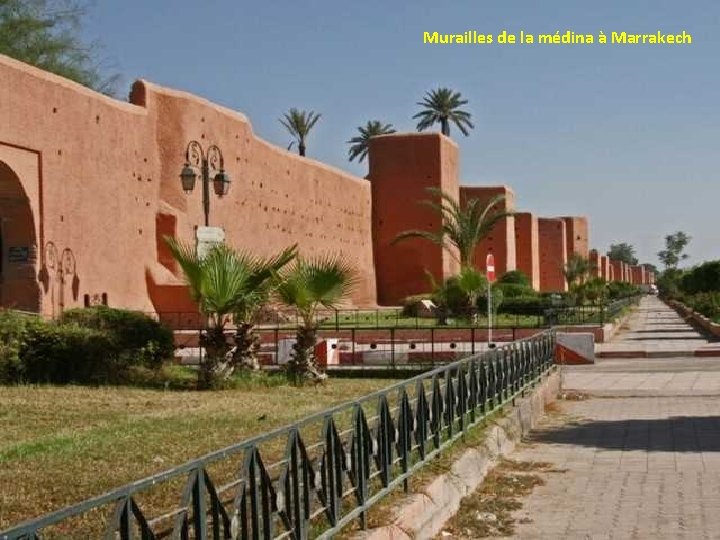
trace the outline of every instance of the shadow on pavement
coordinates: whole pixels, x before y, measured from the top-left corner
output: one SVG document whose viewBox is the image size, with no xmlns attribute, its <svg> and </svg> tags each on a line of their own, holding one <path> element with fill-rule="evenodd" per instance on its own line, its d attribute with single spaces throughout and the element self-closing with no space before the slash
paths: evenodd
<svg viewBox="0 0 720 540">
<path fill-rule="evenodd" d="M 528 439 L 529 443 L 563 444 L 617 450 L 632 450 L 682 452 L 720 452 L 720 415 L 706 417 L 674 417 L 662 419 L 636 419 L 605 421 L 582 421 L 555 428 L 547 428 L 533 432 Z"/>
</svg>

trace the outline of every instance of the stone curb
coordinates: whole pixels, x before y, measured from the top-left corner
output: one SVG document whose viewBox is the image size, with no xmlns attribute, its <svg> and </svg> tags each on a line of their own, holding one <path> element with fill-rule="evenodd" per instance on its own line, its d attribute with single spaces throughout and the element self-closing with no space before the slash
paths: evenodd
<svg viewBox="0 0 720 540">
<path fill-rule="evenodd" d="M 513 452 L 517 442 L 532 429 L 543 415 L 547 404 L 556 400 L 560 380 L 558 371 L 555 371 L 540 382 L 527 397 L 518 398 L 504 416 L 486 428 L 487 436 L 479 446 L 466 450 L 452 465 L 450 471 L 437 477 L 419 493 L 409 495 L 392 511 L 395 518 L 392 524 L 356 534 L 352 537 L 357 540 L 416 540 L 431 539 L 441 531 L 443 526 L 458 510 L 462 499 L 476 490 L 484 479 L 488 471 L 496 465 L 501 458 Z"/>
</svg>

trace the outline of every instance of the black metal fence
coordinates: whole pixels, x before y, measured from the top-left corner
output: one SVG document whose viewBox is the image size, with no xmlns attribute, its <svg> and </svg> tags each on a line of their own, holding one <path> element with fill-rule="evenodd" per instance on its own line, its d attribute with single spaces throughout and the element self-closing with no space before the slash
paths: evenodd
<svg viewBox="0 0 720 540">
<path fill-rule="evenodd" d="M 552 368 L 555 335 L 551 330 L 536 336 L 448 364 L 365 397 L 313 415 L 297 423 L 223 449 L 169 470 L 144 479 L 0 533 L 0 540 L 36 539 L 57 537 L 143 539 L 163 538 L 230 539 L 328 538 L 353 522 L 365 528 L 369 508 L 396 487 L 408 488 L 408 478 L 444 448 L 493 411 L 527 389 Z M 178 503 L 169 508 L 160 505 L 150 492 L 176 492 Z"/>
<path fill-rule="evenodd" d="M 320 328 L 337 330 L 353 328 L 412 328 L 417 329 L 440 326 L 449 327 L 487 327 L 488 323 L 486 313 L 470 313 L 446 317 L 442 325 L 438 324 L 438 318 L 430 312 L 408 315 L 399 308 L 358 309 L 320 310 L 315 317 Z M 640 297 L 631 297 L 599 305 L 528 308 L 512 313 L 501 312 L 494 317 L 493 328 L 547 328 L 559 325 L 602 325 L 612 320 L 623 307 L 638 301 Z M 198 313 L 188 312 L 164 312 L 148 314 L 175 329 L 197 330 L 203 326 L 202 318 Z M 268 310 L 258 321 L 261 327 L 273 329 L 297 328 L 300 318 L 296 311 L 287 309 Z"/>
</svg>

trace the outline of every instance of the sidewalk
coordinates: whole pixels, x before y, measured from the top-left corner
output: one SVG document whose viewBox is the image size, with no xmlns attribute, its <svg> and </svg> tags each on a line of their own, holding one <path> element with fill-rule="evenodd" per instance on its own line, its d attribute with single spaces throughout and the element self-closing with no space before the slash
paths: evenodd
<svg viewBox="0 0 720 540">
<path fill-rule="evenodd" d="M 555 465 L 555 472 L 540 473 L 545 482 L 524 500 L 522 509 L 515 513 L 517 539 L 707 539 L 720 537 L 720 405 L 717 398 L 663 398 L 595 399 L 579 402 L 562 402 L 561 409 L 566 416 L 550 416 L 513 458 L 522 461 L 549 462 Z"/>
<path fill-rule="evenodd" d="M 610 342 L 596 345 L 596 353 L 598 358 L 659 358 L 693 356 L 720 356 L 720 343 L 712 341 L 689 325 L 671 308 L 655 296 L 647 296 L 642 299 L 639 306 L 626 323 Z"/>
</svg>

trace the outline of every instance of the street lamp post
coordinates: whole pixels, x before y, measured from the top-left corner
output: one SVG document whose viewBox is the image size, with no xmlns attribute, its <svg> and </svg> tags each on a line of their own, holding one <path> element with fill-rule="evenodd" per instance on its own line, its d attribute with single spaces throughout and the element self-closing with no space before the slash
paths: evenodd
<svg viewBox="0 0 720 540">
<path fill-rule="evenodd" d="M 212 178 L 214 192 L 221 198 L 229 192 L 230 176 L 224 169 L 224 162 L 221 150 L 216 145 L 212 144 L 204 151 L 201 144 L 193 139 L 188 145 L 186 151 L 186 161 L 180 175 L 183 190 L 188 194 L 193 191 L 199 171 L 202 182 L 202 200 L 205 223 L 205 227 L 209 226 L 210 196 L 210 190 L 209 186 Z"/>
</svg>

